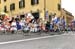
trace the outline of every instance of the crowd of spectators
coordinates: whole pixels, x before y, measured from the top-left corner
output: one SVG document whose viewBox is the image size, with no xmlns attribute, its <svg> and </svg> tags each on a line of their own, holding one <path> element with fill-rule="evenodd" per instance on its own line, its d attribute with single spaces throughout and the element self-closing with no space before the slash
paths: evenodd
<svg viewBox="0 0 75 49">
<path fill-rule="evenodd" d="M 66 21 L 65 23 L 64 16 L 61 20 L 60 17 L 57 17 L 53 16 L 52 20 L 49 22 L 48 20 L 45 24 L 45 20 L 44 22 L 41 18 L 36 19 L 32 16 L 26 16 L 22 18 L 21 19 L 18 15 L 16 18 L 12 17 L 9 21 L 9 18 L 4 19 L 0 19 L 0 31 L 10 31 L 11 32 L 21 30 L 19 31 L 28 32 L 40 32 L 41 31 L 46 32 L 50 31 L 48 32 L 56 32 L 61 31 L 65 31 L 66 25 Z M 72 28 L 67 28 L 70 30 Z"/>
</svg>

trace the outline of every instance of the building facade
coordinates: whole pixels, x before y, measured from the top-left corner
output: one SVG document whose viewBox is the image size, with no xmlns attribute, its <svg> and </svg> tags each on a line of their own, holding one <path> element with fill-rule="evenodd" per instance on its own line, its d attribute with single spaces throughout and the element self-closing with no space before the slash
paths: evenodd
<svg viewBox="0 0 75 49">
<path fill-rule="evenodd" d="M 0 11 L 6 12 L 6 13 L 10 15 L 8 16 L 15 16 L 13 17 L 18 16 L 23 16 L 27 13 L 33 13 L 31 14 L 37 18 L 42 18 L 44 20 L 46 15 L 54 14 L 55 12 L 57 16 L 60 16 L 61 14 L 61 0 L 0 0 Z M 46 13 L 47 13 L 48 14 L 46 14 Z"/>
<path fill-rule="evenodd" d="M 62 17 L 64 17 L 67 24 L 68 26 L 74 19 L 74 15 L 73 17 L 72 13 L 69 12 L 64 9 L 61 10 L 62 14 Z"/>
</svg>

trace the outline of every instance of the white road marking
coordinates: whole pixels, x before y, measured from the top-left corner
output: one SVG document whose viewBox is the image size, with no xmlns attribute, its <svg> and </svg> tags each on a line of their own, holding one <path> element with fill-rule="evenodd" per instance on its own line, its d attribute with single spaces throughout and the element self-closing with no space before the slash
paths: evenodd
<svg viewBox="0 0 75 49">
<path fill-rule="evenodd" d="M 4 42 L 0 42 L 0 45 L 7 44 L 20 42 L 29 41 L 42 39 L 53 37 L 63 36 L 64 35 L 69 35 L 67 34 L 61 34 L 63 35 L 58 35 L 48 36 L 40 37 L 27 39 L 19 40 L 12 41 Z"/>
</svg>

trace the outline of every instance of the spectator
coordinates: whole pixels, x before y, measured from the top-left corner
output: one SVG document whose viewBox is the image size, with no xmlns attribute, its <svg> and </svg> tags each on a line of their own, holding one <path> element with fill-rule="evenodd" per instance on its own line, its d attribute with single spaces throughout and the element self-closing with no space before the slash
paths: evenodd
<svg viewBox="0 0 75 49">
<path fill-rule="evenodd" d="M 15 19 L 14 19 L 11 24 L 10 32 L 11 31 L 13 34 L 13 31 L 17 31 L 17 25 Z"/>
<path fill-rule="evenodd" d="M 46 26 L 46 30 L 49 31 L 50 29 L 50 22 L 47 21 Z"/>
<path fill-rule="evenodd" d="M 20 25 L 22 25 L 20 21 L 16 21 L 17 29 L 17 30 L 21 30 L 22 26 Z"/>
</svg>

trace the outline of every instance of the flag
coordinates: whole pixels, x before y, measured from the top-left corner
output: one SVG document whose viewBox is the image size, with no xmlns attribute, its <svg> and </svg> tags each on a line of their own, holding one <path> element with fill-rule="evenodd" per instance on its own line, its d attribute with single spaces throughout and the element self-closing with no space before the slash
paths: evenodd
<svg viewBox="0 0 75 49">
<path fill-rule="evenodd" d="M 48 19 L 49 17 L 48 11 L 46 11 L 45 14 L 45 19 Z"/>
<path fill-rule="evenodd" d="M 66 25 L 66 21 L 63 19 L 61 19 L 61 22 L 65 28 Z"/>
</svg>

